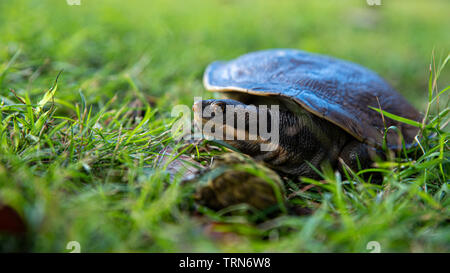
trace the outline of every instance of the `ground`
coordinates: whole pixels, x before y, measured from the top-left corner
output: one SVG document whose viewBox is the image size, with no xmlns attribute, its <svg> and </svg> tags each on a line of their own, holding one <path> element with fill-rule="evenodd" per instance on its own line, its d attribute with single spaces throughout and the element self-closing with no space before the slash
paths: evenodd
<svg viewBox="0 0 450 273">
<path fill-rule="evenodd" d="M 25 234 L 0 233 L 0 251 L 66 252 L 69 241 L 78 241 L 82 252 L 231 252 L 369 252 L 374 240 L 383 252 L 450 252 L 449 174 L 448 89 L 450 75 L 448 67 L 440 70 L 450 50 L 450 4 L 447 0 L 421 1 L 382 1 L 382 6 L 370 6 L 364 1 L 257 1 L 253 0 L 189 1 L 157 1 L 81 0 L 79 6 L 69 5 L 64 1 L 13 0 L 0 2 L 0 155 L 0 203 L 11 208 L 26 225 Z M 198 147 L 174 140 L 170 130 L 175 119 L 170 112 L 175 105 L 192 105 L 194 96 L 215 97 L 202 87 L 202 75 L 206 65 L 215 60 L 233 58 L 248 52 L 268 48 L 294 48 L 330 55 L 359 63 L 378 72 L 426 116 L 417 146 L 377 165 L 377 170 L 385 174 L 382 184 L 371 184 L 354 174 L 341 176 L 328 169 L 322 170 L 324 179 L 300 186 L 289 180 L 286 187 L 290 205 L 309 209 L 313 214 L 299 215 L 284 212 L 276 216 L 256 215 L 244 207 L 231 208 L 228 212 L 214 212 L 196 204 L 193 199 L 192 188 L 182 183 L 183 173 L 173 174 L 172 162 L 191 159 L 205 166 L 226 149 L 218 143 L 200 143 Z"/>
</svg>

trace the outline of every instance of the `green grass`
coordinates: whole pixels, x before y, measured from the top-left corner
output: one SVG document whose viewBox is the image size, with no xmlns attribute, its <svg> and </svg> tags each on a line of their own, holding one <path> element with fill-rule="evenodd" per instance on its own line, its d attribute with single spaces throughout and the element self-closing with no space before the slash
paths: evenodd
<svg viewBox="0 0 450 273">
<path fill-rule="evenodd" d="M 80 7 L 66 5 L 64 1 L 13 0 L 0 3 L 0 202 L 14 208 L 27 223 L 28 231 L 23 239 L 0 233 L 0 251 L 67 252 L 66 243 L 74 240 L 80 242 L 82 252 L 108 251 L 123 252 L 195 252 L 230 251 L 263 252 L 368 252 L 366 246 L 369 241 L 378 241 L 385 252 L 450 252 L 449 199 L 449 69 L 440 69 L 450 49 L 449 1 L 383 1 L 382 7 L 369 7 L 362 1 L 223 1 L 153 1 L 83 0 Z M 323 182 L 309 181 L 315 187 L 298 189 L 296 183 L 288 183 L 289 204 L 311 208 L 315 213 L 307 216 L 282 214 L 274 218 L 255 219 L 245 208 L 235 208 L 232 216 L 210 211 L 193 203 L 191 188 L 181 184 L 182 174 L 172 175 L 163 156 L 186 145 L 171 138 L 170 129 L 175 120 L 169 115 L 173 106 L 179 104 L 191 105 L 195 96 L 214 97 L 204 91 L 201 80 L 205 66 L 216 59 L 229 59 L 250 51 L 275 47 L 301 49 L 330 55 L 360 63 L 378 72 L 427 116 L 418 145 L 385 162 L 380 162 L 376 170 L 385 173 L 382 185 L 368 184 L 356 174 L 339 175 L 325 168 Z M 173 155 L 172 161 L 190 155 L 207 165 L 213 156 L 224 151 L 202 149 L 208 144 L 202 143 L 199 149 L 187 149 Z M 130 103 L 137 99 L 144 103 L 145 115 L 136 119 Z"/>
</svg>

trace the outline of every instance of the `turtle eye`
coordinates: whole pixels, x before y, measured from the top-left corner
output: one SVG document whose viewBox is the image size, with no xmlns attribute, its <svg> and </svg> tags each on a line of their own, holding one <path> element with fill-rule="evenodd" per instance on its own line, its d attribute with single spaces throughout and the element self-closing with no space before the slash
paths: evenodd
<svg viewBox="0 0 450 273">
<path fill-rule="evenodd" d="M 226 103 L 221 101 L 217 101 L 213 103 L 212 106 L 214 110 L 218 108 L 220 108 L 223 113 L 225 111 Z"/>
</svg>

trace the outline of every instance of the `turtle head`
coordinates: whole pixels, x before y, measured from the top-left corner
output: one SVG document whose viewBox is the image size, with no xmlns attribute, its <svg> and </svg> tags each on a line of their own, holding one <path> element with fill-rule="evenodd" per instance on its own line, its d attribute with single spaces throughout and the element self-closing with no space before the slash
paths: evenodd
<svg viewBox="0 0 450 273">
<path fill-rule="evenodd" d="M 278 139 L 278 131 L 271 129 L 271 124 L 275 120 L 271 120 L 271 113 L 267 108 L 264 112 L 260 106 L 248 105 L 239 101 L 230 99 L 212 99 L 208 100 L 203 100 L 195 102 L 193 106 L 194 116 L 194 120 L 197 127 L 201 129 L 203 134 L 206 138 L 222 140 L 246 154 L 254 155 L 267 150 L 263 145 L 267 145 L 271 140 Z M 266 115 L 265 122 L 261 122 L 261 115 Z"/>
<path fill-rule="evenodd" d="M 236 100 L 228 99 L 210 99 L 208 100 L 203 100 L 195 102 L 192 108 L 194 113 L 194 120 L 196 125 L 202 129 L 203 134 L 207 137 L 214 137 L 223 140 L 232 136 L 237 136 L 237 129 L 243 130 L 247 135 L 251 123 L 253 122 L 257 123 L 257 120 L 253 121 L 250 117 L 257 115 L 257 109 L 255 106 L 247 105 Z M 243 114 L 242 118 L 237 114 Z"/>
</svg>

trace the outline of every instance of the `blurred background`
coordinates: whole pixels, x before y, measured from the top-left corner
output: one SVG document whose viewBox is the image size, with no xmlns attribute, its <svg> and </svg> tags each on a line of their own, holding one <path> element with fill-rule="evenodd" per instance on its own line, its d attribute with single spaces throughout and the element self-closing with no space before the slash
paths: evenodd
<svg viewBox="0 0 450 273">
<path fill-rule="evenodd" d="M 434 51 L 436 69 L 450 51 L 450 0 L 381 0 L 381 6 L 370 6 L 366 0 L 151 0 L 79 0 L 80 6 L 77 0 L 0 0 L 0 103 L 22 106 L 9 89 L 33 102 L 40 101 L 44 92 L 50 88 L 61 70 L 55 101 L 58 105 L 54 123 L 50 123 L 52 139 L 27 138 L 25 125 L 18 126 L 15 117 L 23 117 L 12 110 L 1 113 L 10 120 L 1 122 L 0 161 L 0 200 L 17 209 L 29 225 L 30 231 L 24 246 L 4 243 L 0 235 L 0 251 L 23 249 L 27 251 L 64 251 L 68 241 L 77 240 L 83 245 L 82 251 L 163 251 L 167 252 L 256 251 L 362 252 L 370 240 L 381 240 L 388 251 L 446 251 L 450 247 L 447 209 L 433 211 L 425 207 L 425 199 L 415 199 L 408 195 L 398 203 L 380 203 L 378 197 L 369 200 L 376 208 L 361 206 L 353 215 L 356 225 L 349 229 L 332 209 L 306 217 L 292 217 L 275 232 L 261 232 L 259 226 L 241 225 L 232 218 L 230 230 L 241 232 L 247 236 L 226 235 L 226 244 L 215 243 L 211 238 L 218 234 L 204 235 L 202 224 L 223 219 L 202 211 L 208 218 L 187 211 L 184 201 L 193 199 L 155 161 L 174 142 L 168 135 L 170 109 L 177 104 L 192 104 L 194 95 L 209 98 L 215 95 L 205 91 L 202 82 L 203 71 L 211 61 L 231 59 L 248 52 L 271 48 L 294 48 L 353 61 L 377 72 L 424 113 L 426 107 L 430 65 Z M 150 122 L 138 132 L 143 139 L 135 140 L 134 123 L 124 109 L 126 105 L 135 110 L 131 102 L 144 97 L 149 100 L 152 107 Z M 441 73 L 437 89 L 441 90 L 450 84 L 450 72 L 448 68 Z M 91 132 L 88 121 L 103 133 L 102 139 Z M 430 165 L 421 164 L 426 177 L 433 178 Z M 97 114 L 102 116 L 101 122 L 89 119 Z M 266 225 L 266 231 L 276 227 L 277 222 Z M 291 226 L 297 231 L 286 236 Z M 439 159 L 432 159 L 437 171 Z M 359 198 L 366 203 L 367 194 Z M 107 104 L 116 95 L 119 99 Z M 107 109 L 104 116 L 99 109 Z M 123 145 L 122 139 L 129 136 Z"/>
<path fill-rule="evenodd" d="M 294 48 L 329 55 L 359 63 L 376 71 L 423 111 L 425 107 L 430 63 L 434 49 L 437 64 L 444 59 L 450 47 L 450 2 L 446 0 L 415 1 L 407 0 L 381 0 L 381 6 L 371 6 L 364 0 L 289 1 L 225 0 L 154 1 L 80 0 L 80 5 L 68 5 L 78 0 L 1 0 L 0 5 L 0 96 L 11 97 L 8 88 L 15 88 L 18 93 L 36 94 L 49 87 L 60 69 L 64 69 L 61 83 L 60 96 L 67 100 L 78 100 L 78 90 L 82 89 L 89 103 L 104 102 L 116 94 L 124 94 L 130 91 L 130 77 L 138 89 L 158 100 L 161 107 L 182 103 L 191 104 L 193 95 L 202 95 L 204 91 L 201 81 L 203 71 L 209 62 L 220 59 L 230 59 L 251 51 L 272 48 Z M 441 76 L 441 86 L 449 85 L 449 72 Z M 14 63 L 5 74 L 1 72 L 14 57 Z"/>
</svg>

